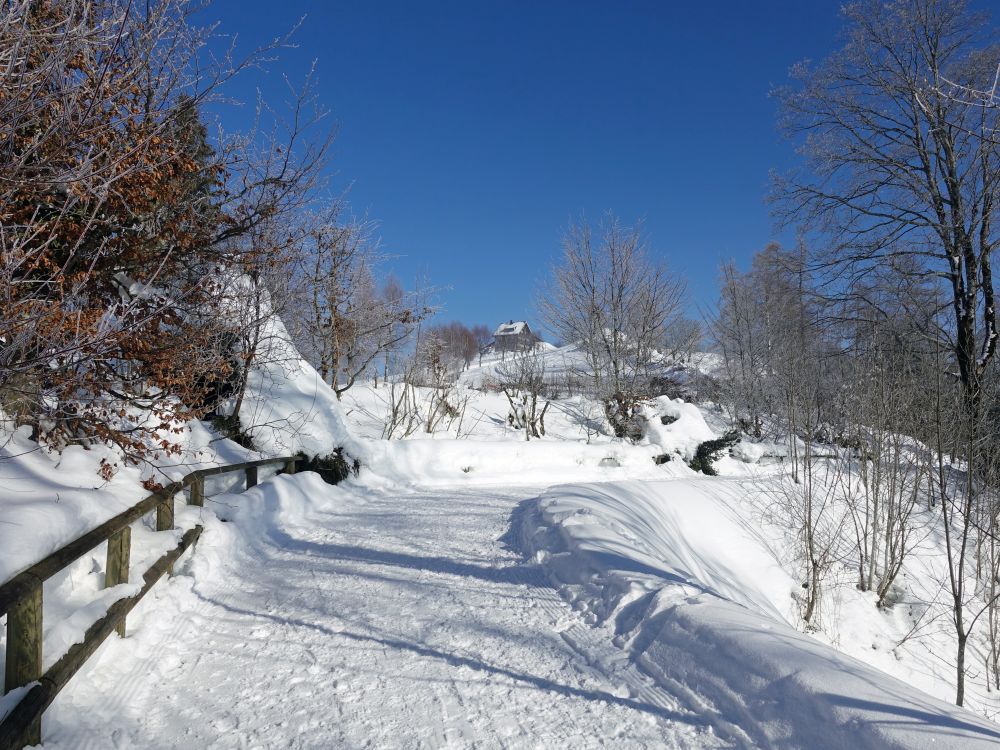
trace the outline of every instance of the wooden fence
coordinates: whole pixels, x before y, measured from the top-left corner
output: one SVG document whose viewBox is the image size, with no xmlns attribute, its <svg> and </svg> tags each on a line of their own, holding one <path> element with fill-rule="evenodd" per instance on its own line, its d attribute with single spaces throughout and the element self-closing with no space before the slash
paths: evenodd
<svg viewBox="0 0 1000 750">
<path fill-rule="evenodd" d="M 20 700 L 0 723 L 0 750 L 19 750 L 27 745 L 40 743 L 42 715 L 58 693 L 112 632 L 124 635 L 127 615 L 163 575 L 172 571 L 173 565 L 186 549 L 196 542 L 204 528 L 198 525 L 186 532 L 177 546 L 158 559 L 143 575 L 143 586 L 137 594 L 119 600 L 110 606 L 106 614 L 89 627 L 82 642 L 74 644 L 59 660 L 43 673 L 42 639 L 43 582 L 106 541 L 105 588 L 128 582 L 132 523 L 155 510 L 157 531 L 174 530 L 174 497 L 188 488 L 187 505 L 202 506 L 205 498 L 204 479 L 209 476 L 240 471 L 245 472 L 247 489 L 257 484 L 259 466 L 280 465 L 286 473 L 295 473 L 296 458 L 290 456 L 254 461 L 195 471 L 144 499 L 132 507 L 57 550 L 0 586 L 0 616 L 7 614 L 7 634 L 4 691 L 27 688 Z"/>
</svg>

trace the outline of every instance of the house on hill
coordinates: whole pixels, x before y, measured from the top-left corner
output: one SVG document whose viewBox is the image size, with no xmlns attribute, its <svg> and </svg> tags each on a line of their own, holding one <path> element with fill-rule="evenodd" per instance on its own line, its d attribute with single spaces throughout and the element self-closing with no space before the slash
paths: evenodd
<svg viewBox="0 0 1000 750">
<path fill-rule="evenodd" d="M 494 333 L 494 350 L 499 353 L 518 352 L 527 351 L 533 348 L 540 340 L 530 329 L 526 321 L 510 321 L 498 326 Z"/>
</svg>

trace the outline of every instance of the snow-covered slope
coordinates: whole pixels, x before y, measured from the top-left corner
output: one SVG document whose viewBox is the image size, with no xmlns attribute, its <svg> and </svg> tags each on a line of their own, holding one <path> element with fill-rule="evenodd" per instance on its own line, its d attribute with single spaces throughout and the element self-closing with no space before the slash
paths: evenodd
<svg viewBox="0 0 1000 750">
<path fill-rule="evenodd" d="M 1000 726 L 936 699 L 792 628 L 794 582 L 782 569 L 762 532 L 739 511 L 740 486 L 729 479 L 689 480 L 558 486 L 545 492 L 524 525 L 524 542 L 577 607 L 615 630 L 617 642 L 661 685 L 699 709 L 721 735 L 744 747 L 844 748 L 988 748 L 1000 744 Z"/>
<path fill-rule="evenodd" d="M 362 444 L 354 440 L 344 418 L 341 406 L 332 389 L 326 385 L 317 372 L 296 350 L 280 318 L 272 317 L 265 321 L 259 363 L 250 372 L 246 394 L 239 413 L 242 428 L 251 438 L 255 446 L 266 455 L 287 455 L 301 453 L 311 456 L 327 456 L 337 448 L 343 448 L 355 458 L 361 458 L 365 452 Z"/>
</svg>

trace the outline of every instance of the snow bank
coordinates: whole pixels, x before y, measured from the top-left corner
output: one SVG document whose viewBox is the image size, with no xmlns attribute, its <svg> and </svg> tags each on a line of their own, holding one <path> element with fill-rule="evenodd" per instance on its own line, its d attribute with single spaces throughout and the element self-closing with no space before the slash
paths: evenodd
<svg viewBox="0 0 1000 750">
<path fill-rule="evenodd" d="M 658 682 L 690 703 L 690 708 L 710 718 L 717 731 L 740 746 L 796 748 L 988 748 L 1000 743 L 1000 726 L 938 700 L 792 628 L 794 581 L 782 570 L 760 530 L 748 524 L 735 506 L 740 484 L 726 479 L 690 479 L 662 482 L 571 485 L 549 489 L 527 516 L 522 531 L 525 545 L 578 608 L 615 627 L 616 641 Z"/>
<path fill-rule="evenodd" d="M 319 507 L 329 513 L 346 503 L 345 493 L 324 483 L 316 473 L 274 476 L 245 492 L 222 493 L 206 499 L 205 508 L 178 504 L 175 520 L 180 529 L 174 533 L 150 533 L 141 526 L 133 530 L 131 583 L 102 591 L 88 592 L 104 574 L 96 560 L 59 587 L 53 602 L 73 588 L 79 598 L 99 597 L 70 617 L 49 626 L 49 592 L 46 588 L 45 665 L 50 665 L 71 643 L 80 641 L 87 625 L 101 615 L 114 600 L 137 590 L 145 564 L 136 554 L 146 555 L 150 545 L 173 546 L 183 530 L 200 523 L 205 529 L 196 546 L 179 559 L 172 576 L 162 578 L 129 615 L 127 639 L 110 638 L 87 663 L 44 716 L 43 735 L 46 747 L 205 747 L 190 737 L 189 722 L 172 713 L 170 725 L 141 725 L 145 701 L 160 701 L 159 682 L 165 674 L 172 675 L 189 659 L 200 661 L 204 654 L 221 648 L 206 637 L 200 624 L 211 609 L 202 592 L 202 587 L 231 585 L 233 569 L 261 564 L 262 555 L 269 559 L 275 548 L 289 544 L 284 528 L 296 528 Z M 82 717 L 89 717 L 100 734 L 80 737 Z M 225 747 L 246 739 L 233 725 L 225 736 Z M 283 704 L 285 685 L 267 698 L 275 704 Z M 16 702 L 9 699 L 0 702 L 0 714 Z M 225 705 L 209 719 L 225 715 Z M 123 733 L 135 733 L 130 740 L 122 740 Z M 205 674 L 194 671 L 194 683 Z M 227 686 L 217 683 L 212 687 L 224 691 Z"/>
<path fill-rule="evenodd" d="M 526 441 L 524 430 L 511 427 L 506 418 L 511 406 L 504 395 L 459 386 L 454 399 L 462 404 L 462 417 L 439 425 L 432 435 L 425 432 L 421 423 L 417 431 L 402 440 L 380 440 L 390 407 L 389 390 L 360 383 L 344 395 L 345 415 L 353 434 L 365 442 L 363 462 L 366 471 L 405 485 L 476 483 L 509 485 L 548 484 L 571 481 L 602 481 L 636 478 L 659 479 L 676 476 L 691 476 L 694 472 L 685 465 L 702 441 L 716 437 L 698 408 L 679 399 L 660 398 L 646 410 L 648 430 L 639 445 L 608 435 L 599 402 L 578 395 L 551 401 L 545 415 L 545 436 Z M 429 389 L 416 388 L 416 397 L 422 405 L 429 401 Z M 658 466 L 653 459 L 667 453 L 672 460 Z M 670 424 L 662 424 L 660 416 L 670 414 Z"/>
<path fill-rule="evenodd" d="M 104 589 L 105 545 L 101 545 L 45 582 L 44 594 L 43 668 L 51 667 L 73 644 L 82 642 L 88 627 L 101 618 L 115 601 L 135 594 L 141 587 L 143 573 L 161 556 L 177 545 L 184 532 L 198 524 L 206 527 L 195 552 L 189 552 L 183 560 L 204 570 L 203 576 L 226 564 L 236 548 L 257 545 L 288 520 L 296 521 L 319 501 L 329 508 L 337 495 L 316 473 L 304 473 L 293 476 L 279 475 L 245 492 L 217 494 L 206 499 L 206 508 L 187 506 L 180 499 L 176 504 L 175 531 L 155 532 L 150 522 L 133 524 L 129 583 Z M 136 502 L 137 491 L 126 479 L 138 469 L 126 469 L 124 478 L 112 481 L 101 494 L 86 485 L 77 488 L 73 483 L 91 476 L 91 457 L 72 449 L 62 455 L 61 466 L 73 461 L 77 471 L 49 481 L 49 489 L 60 487 L 66 502 L 55 504 L 26 499 L 19 505 L 5 503 L 4 522 L 0 527 L 4 580 L 38 559 L 43 549 L 55 549 Z M 29 467 L 42 467 L 53 459 L 37 450 L 15 464 L 3 465 L 9 471 L 13 466 L 24 472 Z M 6 631 L 0 627 L 0 674 L 3 668 Z M 226 477 L 208 479 L 211 488 L 223 488 L 229 483 Z M 31 533 L 11 533 L 21 525 L 30 527 Z M 130 628 L 137 627 L 140 621 L 130 615 Z M 242 485 L 242 474 L 234 474 L 236 484 Z M 169 584 L 161 582 L 154 592 Z M 25 494 L 31 499 L 35 488 Z"/>
<path fill-rule="evenodd" d="M 311 512 L 333 512 L 346 506 L 350 495 L 343 489 L 329 485 L 315 472 L 304 472 L 294 475 L 278 475 L 244 492 L 220 494 L 206 499 L 205 510 L 186 508 L 187 512 L 196 514 L 205 528 L 196 550 L 186 563 L 196 580 L 217 579 L 233 566 L 233 559 L 245 554 L 258 555 L 276 542 L 279 547 L 289 543 L 281 529 L 302 527 Z"/>
<path fill-rule="evenodd" d="M 180 479 L 192 470 L 301 451 L 310 455 L 326 455 L 343 445 L 353 457 L 365 458 L 364 445 L 352 438 L 334 393 L 295 349 L 281 321 L 273 316 L 267 323 L 266 347 L 258 367 L 253 368 L 239 418 L 260 452 L 247 450 L 229 440 L 221 439 L 205 424 L 195 421 L 186 424 L 183 434 L 168 437 L 181 446 L 181 455 L 164 457 L 143 468 L 120 465 L 120 457 L 110 448 L 99 445 L 86 449 L 81 446 L 68 446 L 60 453 L 49 452 L 30 440 L 27 428 L 4 432 L 0 437 L 0 572 L 0 583 L 115 515 L 127 509 L 149 494 L 140 482 L 148 477 L 162 484 Z M 102 459 L 117 467 L 114 476 L 106 482 L 99 474 Z M 211 483 L 215 492 L 240 479 L 239 475 L 214 479 Z"/>
<path fill-rule="evenodd" d="M 4 435 L 0 450 L 0 551 L 0 583 L 69 542 L 130 507 L 149 494 L 140 482 L 146 477 L 164 484 L 178 479 L 196 469 L 259 457 L 230 441 L 220 439 L 199 422 L 191 422 L 182 435 L 170 437 L 182 444 L 182 456 L 166 458 L 154 465 L 143 467 L 117 465 L 119 458 L 112 449 L 99 445 L 86 449 L 81 446 L 68 446 L 60 453 L 49 452 L 30 440 L 28 427 Z M 106 482 L 99 474 L 102 459 L 118 466 L 112 478 Z"/>
</svg>

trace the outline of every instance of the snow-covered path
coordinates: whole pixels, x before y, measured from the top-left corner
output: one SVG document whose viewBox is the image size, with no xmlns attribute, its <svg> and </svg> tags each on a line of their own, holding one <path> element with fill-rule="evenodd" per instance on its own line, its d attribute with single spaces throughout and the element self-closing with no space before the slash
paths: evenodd
<svg viewBox="0 0 1000 750">
<path fill-rule="evenodd" d="M 702 720 L 679 708 L 676 702 L 630 664 L 603 632 L 589 627 L 504 540 L 519 502 L 538 490 L 461 489 L 408 494 L 323 488 L 313 483 L 310 491 L 330 492 L 338 501 L 311 504 L 299 513 L 286 513 L 278 500 L 246 532 L 239 521 L 210 528 L 194 554 L 130 622 L 130 637 L 111 641 L 63 693 L 46 717 L 46 747 L 240 748 L 441 747 L 720 747 L 725 745 Z M 256 489 L 240 502 L 267 501 L 268 491 Z M 283 477 L 286 491 L 305 479 Z"/>
</svg>

